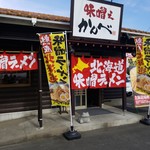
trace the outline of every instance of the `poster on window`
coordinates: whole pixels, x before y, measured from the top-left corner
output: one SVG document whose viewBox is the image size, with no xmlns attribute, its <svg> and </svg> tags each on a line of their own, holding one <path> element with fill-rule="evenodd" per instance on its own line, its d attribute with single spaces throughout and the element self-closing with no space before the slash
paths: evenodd
<svg viewBox="0 0 150 150">
<path fill-rule="evenodd" d="M 71 55 L 71 88 L 74 89 L 78 89 L 97 88 L 103 88 L 122 87 L 126 87 L 126 59 L 116 58 L 110 58 L 112 57 L 106 58 L 101 58 L 103 57 L 97 58 L 92 58 L 94 57 L 88 58 L 83 57 L 85 56 L 80 57 L 76 57 L 73 55 Z"/>
<path fill-rule="evenodd" d="M 38 68 L 37 53 L 33 52 L 32 52 L 29 54 L 20 53 L 18 54 L 10 53 L 2 52 L 4 53 L 0 54 L 0 72 L 9 71 L 26 71 L 39 69 Z"/>
<path fill-rule="evenodd" d="M 120 31 L 122 22 L 122 16 L 123 6 L 124 5 L 106 1 L 86 0 L 72 0 L 72 2 L 71 17 L 70 17 L 72 22 L 71 22 L 73 33 L 72 31 L 72 36 L 77 37 L 90 38 L 98 39 L 111 40 L 118 41 L 120 35 Z"/>
<path fill-rule="evenodd" d="M 65 36 L 64 33 L 59 33 L 61 34 L 40 34 L 39 36 L 40 42 L 42 46 L 42 51 L 45 65 L 47 76 L 50 93 L 51 100 L 52 106 L 69 106 L 70 101 L 69 94 L 69 93 L 68 74 L 66 50 L 65 40 Z"/>
</svg>

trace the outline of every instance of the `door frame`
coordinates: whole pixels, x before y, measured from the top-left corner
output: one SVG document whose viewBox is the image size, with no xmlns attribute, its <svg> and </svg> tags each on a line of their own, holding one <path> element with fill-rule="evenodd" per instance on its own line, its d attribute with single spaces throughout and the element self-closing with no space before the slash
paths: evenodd
<svg viewBox="0 0 150 150">
<path fill-rule="evenodd" d="M 76 110 L 81 109 L 86 109 L 87 107 L 87 90 L 85 89 L 83 90 L 74 90 L 74 94 L 75 108 Z M 80 96 L 80 105 L 78 106 L 76 106 L 76 97 L 79 96 Z M 84 95 L 85 105 L 83 105 L 83 104 L 83 97 Z"/>
</svg>

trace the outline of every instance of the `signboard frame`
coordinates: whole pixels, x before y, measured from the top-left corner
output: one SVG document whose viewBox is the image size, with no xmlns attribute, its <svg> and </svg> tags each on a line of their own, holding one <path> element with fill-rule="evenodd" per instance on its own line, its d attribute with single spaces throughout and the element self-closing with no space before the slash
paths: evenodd
<svg viewBox="0 0 150 150">
<path fill-rule="evenodd" d="M 121 4 L 116 3 L 112 2 L 105 1 L 99 0 L 72 0 L 71 3 L 70 23 L 72 31 L 72 37 L 76 38 L 80 38 L 91 39 L 97 40 L 112 41 L 119 42 L 119 38 L 121 33 L 122 20 L 123 10 L 123 5 Z M 113 8 L 113 10 L 118 13 L 114 13 L 117 14 L 120 12 L 119 17 L 117 17 L 118 21 L 117 22 L 117 28 L 116 26 L 111 29 L 114 31 L 110 31 L 107 27 L 109 26 L 107 26 L 102 23 L 96 24 L 98 25 L 93 26 L 91 18 L 89 16 L 89 19 L 85 21 L 84 19 L 84 21 L 88 23 L 88 28 L 86 28 L 86 30 L 90 30 L 90 34 L 86 34 L 85 31 L 82 35 L 81 32 L 81 27 L 80 29 L 80 33 L 81 34 L 77 33 L 77 28 L 76 24 L 77 20 L 79 22 L 77 19 L 80 19 L 80 20 L 81 23 L 81 19 L 79 18 L 82 18 L 82 22 L 83 20 L 82 15 L 82 11 L 84 8 L 80 5 L 84 5 L 84 3 L 92 4 L 97 5 L 107 6 L 107 8 Z M 107 34 L 111 33 L 111 37 L 108 37 Z M 96 36 L 91 35 L 94 34 L 95 34 L 97 32 L 98 35 Z M 75 5 L 78 5 L 82 7 L 78 8 L 77 6 Z M 112 9 L 109 9 L 109 13 L 111 10 Z M 76 15 L 76 13 L 79 14 L 81 15 Z M 112 13 L 112 18 L 113 16 L 113 11 Z M 97 31 L 102 31 L 101 33 Z M 100 20 L 104 21 L 101 19 L 100 19 Z M 77 7 L 78 9 L 75 8 Z M 108 12 L 107 15 L 108 17 Z M 110 17 L 109 19 L 111 20 Z M 113 30 L 114 29 L 115 27 L 115 30 Z M 87 9 L 89 9 L 88 7 Z M 98 27 L 99 25 L 99 29 Z M 94 26 L 94 30 L 93 28 Z M 95 21 L 94 22 L 95 24 Z M 92 31 L 92 34 L 91 33 Z"/>
</svg>

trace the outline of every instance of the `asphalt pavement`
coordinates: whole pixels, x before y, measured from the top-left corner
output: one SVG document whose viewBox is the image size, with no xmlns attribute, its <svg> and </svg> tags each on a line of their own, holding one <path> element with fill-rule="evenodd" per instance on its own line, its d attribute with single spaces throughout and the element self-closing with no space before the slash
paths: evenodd
<svg viewBox="0 0 150 150">
<path fill-rule="evenodd" d="M 70 115 L 67 113 L 59 114 L 58 111 L 52 111 L 51 113 L 47 113 L 43 114 L 43 128 L 39 128 L 38 119 L 37 120 L 37 115 L 33 115 L 26 117 L 18 119 L 14 119 L 7 121 L 0 122 L 0 136 L 1 134 L 0 142 L 0 146 L 1 146 L 28 141 L 33 139 L 40 138 L 58 136 L 62 136 L 62 134 L 69 131 L 70 129 Z M 107 105 L 103 104 L 102 108 L 105 110 L 110 112 L 111 113 L 97 114 L 90 116 L 90 122 L 86 123 L 82 123 L 82 124 L 78 122 L 78 118 L 80 117 L 80 114 L 76 113 L 76 114 L 73 118 L 73 123 L 74 129 L 78 131 L 79 132 L 92 131 L 97 129 L 108 128 L 116 126 L 121 126 L 129 124 L 139 123 L 139 122 L 143 117 L 144 116 L 138 114 L 127 111 L 124 111 L 124 112 L 120 109 Z"/>
<path fill-rule="evenodd" d="M 81 131 L 82 137 L 79 139 L 70 141 L 66 140 L 63 136 L 57 136 L 32 139 L 32 140 L 16 144 L 10 145 L 0 146 L 0 150 L 71 150 L 121 150 L 149 150 L 150 146 L 150 139 L 149 141 L 150 129 L 149 131 L 150 126 L 148 126 L 138 123 L 134 123 L 136 124 L 133 124 L 121 126 L 107 128 L 103 128 L 90 131 L 82 132 Z"/>
</svg>

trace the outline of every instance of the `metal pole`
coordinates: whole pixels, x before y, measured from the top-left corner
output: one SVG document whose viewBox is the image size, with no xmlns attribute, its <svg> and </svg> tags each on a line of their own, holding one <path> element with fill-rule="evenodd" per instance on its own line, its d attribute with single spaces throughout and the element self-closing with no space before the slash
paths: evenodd
<svg viewBox="0 0 150 150">
<path fill-rule="evenodd" d="M 43 126 L 42 110 L 42 74 L 41 59 L 41 51 L 39 50 L 38 54 L 38 58 L 39 72 L 39 93 L 38 108 L 38 120 L 40 128 L 44 127 Z"/>
<path fill-rule="evenodd" d="M 63 133 L 64 137 L 69 140 L 78 139 L 82 138 L 81 137 L 81 134 L 74 130 L 73 122 L 72 113 L 72 104 L 71 95 L 70 80 L 70 71 L 69 66 L 70 66 L 68 63 L 68 79 L 69 89 L 70 103 L 70 120 L 71 124 L 70 129 L 68 132 Z M 67 56 L 67 62 L 69 60 L 68 57 L 69 51 L 68 53 L 67 39 L 67 32 L 65 31 L 66 40 L 66 44 Z"/>
<path fill-rule="evenodd" d="M 150 103 L 149 101 L 148 113 L 147 114 L 147 118 L 150 119 Z"/>
<path fill-rule="evenodd" d="M 127 108 L 126 105 L 126 88 L 123 87 L 122 90 L 122 108 L 124 112 Z"/>
<path fill-rule="evenodd" d="M 125 112 L 127 108 L 126 102 L 127 104 L 126 93 L 126 87 L 122 87 L 122 106 L 123 112 Z M 122 57 L 120 58 L 125 59 L 127 57 L 124 55 L 126 55 L 125 51 L 122 51 Z M 125 73 L 126 75 L 126 72 Z M 126 81 L 125 80 L 125 82 L 126 82 Z"/>
<path fill-rule="evenodd" d="M 149 101 L 149 106 L 148 110 L 147 117 L 139 121 L 142 123 L 148 125 L 150 125 L 150 103 Z"/>
<path fill-rule="evenodd" d="M 66 45 L 67 59 L 68 64 L 67 62 L 68 65 L 67 67 L 68 69 L 68 78 L 69 90 L 70 104 L 70 117 L 71 127 L 71 131 L 75 130 L 73 129 L 73 125 L 72 112 L 72 106 L 71 93 L 70 80 L 70 68 L 69 70 L 70 66 L 69 61 L 69 56 L 67 55 L 69 55 L 67 41 L 67 33 L 65 30 L 65 34 L 66 38 L 65 37 L 66 41 Z"/>
</svg>

